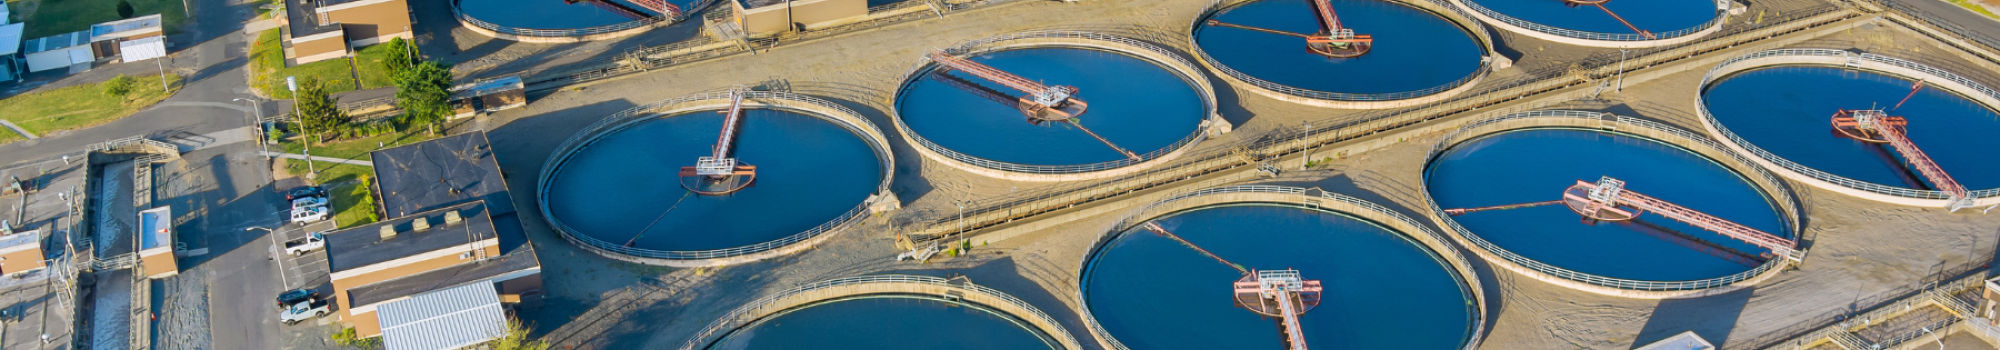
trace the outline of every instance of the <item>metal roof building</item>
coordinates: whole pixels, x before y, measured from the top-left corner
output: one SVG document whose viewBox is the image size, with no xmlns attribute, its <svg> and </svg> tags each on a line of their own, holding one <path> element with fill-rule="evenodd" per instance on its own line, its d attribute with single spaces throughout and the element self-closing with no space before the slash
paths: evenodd
<svg viewBox="0 0 2000 350">
<path fill-rule="evenodd" d="M 379 321 L 383 328 L 384 343 L 387 350 L 443 350 L 463 348 L 503 336 L 506 330 L 505 315 L 493 283 L 471 283 L 460 286 L 427 293 L 384 305 L 378 312 Z"/>
</svg>

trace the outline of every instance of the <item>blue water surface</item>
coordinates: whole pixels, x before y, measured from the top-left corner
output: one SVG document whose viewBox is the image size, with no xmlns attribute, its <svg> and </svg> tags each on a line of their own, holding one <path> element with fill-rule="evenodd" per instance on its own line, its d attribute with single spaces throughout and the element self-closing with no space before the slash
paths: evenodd
<svg viewBox="0 0 2000 350">
<path fill-rule="evenodd" d="M 1320 305 L 1300 318 L 1307 344 L 1315 348 L 1350 349 L 1448 350 L 1461 348 L 1469 338 L 1474 315 L 1467 289 L 1435 253 L 1399 233 L 1352 217 L 1299 208 L 1270 205 L 1211 206 L 1154 220 L 1167 230 L 1247 269 L 1298 269 L 1304 278 L 1321 280 L 1325 288 Z M 1140 228 L 1121 233 L 1093 256 L 1083 282 L 1091 313 L 1115 339 L 1134 349 L 1281 349 L 1278 322 L 1232 305 L 1232 284 L 1243 274 L 1177 242 Z"/>
<path fill-rule="evenodd" d="M 1791 238 L 1779 213 L 1759 190 L 1735 173 L 1706 158 L 1660 142 L 1618 134 L 1566 129 L 1535 129 L 1494 134 L 1455 145 L 1429 166 L 1428 191 L 1441 208 L 1471 208 L 1562 199 L 1563 191 L 1580 180 L 1594 182 L 1606 175 L 1626 181 L 1626 189 L 1783 237 Z M 1526 208 L 1474 212 L 1452 217 L 1470 232 L 1505 249 L 1537 261 L 1572 270 L 1607 277 L 1652 281 L 1685 281 L 1727 276 L 1752 268 L 1655 237 L 1633 223 L 1584 223 L 1579 215 L 1561 204 Z M 1751 254 L 1766 253 L 1761 248 L 1648 212 L 1638 220 Z"/>
<path fill-rule="evenodd" d="M 471 18 L 503 26 L 530 29 L 579 29 L 623 23 L 637 20 L 587 1 L 610 1 L 634 10 L 645 16 L 656 17 L 660 15 L 629 0 L 592 0 L 568 3 L 563 0 L 457 0 L 460 11 Z M 664 0 L 687 11 L 698 0 Z"/>
<path fill-rule="evenodd" d="M 1754 145 L 1793 162 L 1844 177 L 1893 187 L 1918 188 L 1910 179 L 1929 185 L 1914 169 L 1906 166 L 1899 153 L 1886 144 L 1871 144 L 1842 137 L 1830 128 L 1830 118 L 1837 110 L 1880 108 L 1907 119 L 1907 136 L 1957 182 L 1972 190 L 2000 187 L 2000 164 L 1990 147 L 1982 147 L 1980 141 L 2000 134 L 2000 116 L 1991 110 L 1959 95 L 1932 87 L 1923 88 L 1899 108 L 1893 107 L 1911 91 L 1912 81 L 1876 73 L 1828 67 L 1781 67 L 1754 70 L 1729 76 L 1707 88 L 1702 96 L 1712 114 L 1723 126 Z"/>
<path fill-rule="evenodd" d="M 1459 0 L 1474 3 L 1499 13 L 1526 21 L 1563 29 L 1610 34 L 1635 34 L 1632 29 L 1619 22 L 1597 6 L 1580 6 L 1570 7 L 1560 0 Z M 1723 15 L 1712 0 L 1612 0 L 1602 5 L 1639 28 L 1659 34 L 1671 31 L 1694 28 Z"/>
<path fill-rule="evenodd" d="M 1075 96 L 1088 104 L 1088 110 L 1077 119 L 1083 126 L 1127 150 L 1140 154 L 1161 150 L 1194 133 L 1206 110 L 1202 96 L 1179 75 L 1149 61 L 1111 52 L 1071 48 L 1034 48 L 1002 51 L 975 56 L 971 60 L 1049 85 L 1069 85 L 1080 89 Z M 1121 154 L 1067 123 L 1030 124 L 1013 103 L 1002 104 L 931 78 L 940 72 L 933 70 L 918 76 L 901 91 L 897 108 L 903 122 L 918 135 L 948 149 L 979 158 L 1019 164 L 1046 165 L 1086 164 L 1126 159 Z M 1021 96 L 1021 92 L 959 71 L 945 73 L 1007 94 L 1009 99 Z"/>
<path fill-rule="evenodd" d="M 1018 320 L 986 308 L 917 297 L 889 296 L 875 296 L 844 299 L 811 305 L 760 321 L 737 332 L 707 348 L 711 350 L 780 350 L 803 349 L 836 350 L 917 349 L 996 350 L 1030 350 L 1055 348 L 1047 338 Z"/>
<path fill-rule="evenodd" d="M 1424 10 L 1379 0 L 1330 0 L 1343 26 L 1374 37 L 1372 51 L 1358 58 L 1329 58 L 1308 52 L 1302 38 L 1230 28 L 1203 25 L 1195 28 L 1195 40 L 1204 52 L 1227 67 L 1260 79 L 1287 86 L 1311 90 L 1342 93 L 1390 93 L 1409 92 L 1447 85 L 1471 75 L 1479 68 L 1485 50 L 1464 28 Z M 1309 0 L 1259 0 L 1224 9 L 1210 18 L 1228 23 L 1307 34 L 1318 33 L 1320 25 Z"/>
<path fill-rule="evenodd" d="M 554 216 L 581 234 L 616 244 L 630 242 L 637 248 L 659 250 L 704 250 L 737 247 L 769 241 L 801 232 L 829 221 L 860 204 L 877 188 L 882 178 L 881 164 L 870 147 L 859 136 L 829 121 L 790 112 L 750 109 L 742 121 L 733 154 L 738 160 L 757 167 L 756 185 L 726 196 L 689 195 L 678 183 L 679 168 L 693 165 L 697 157 L 709 155 L 725 117 L 710 110 L 648 121 L 605 135 L 563 162 L 549 185 L 547 199 Z"/>
</svg>

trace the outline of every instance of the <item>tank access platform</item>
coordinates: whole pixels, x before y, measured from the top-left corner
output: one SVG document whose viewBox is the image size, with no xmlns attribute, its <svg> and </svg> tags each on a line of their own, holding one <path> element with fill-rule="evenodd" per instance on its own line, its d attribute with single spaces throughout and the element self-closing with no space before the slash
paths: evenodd
<svg viewBox="0 0 2000 350">
<path fill-rule="evenodd" d="M 1935 188 L 1947 195 L 1947 209 L 1952 212 L 1973 206 L 1974 202 L 1967 189 L 1948 174 L 1909 139 L 1904 129 L 1908 122 L 1904 117 L 1888 115 L 1885 110 L 1839 110 L 1831 118 L 1832 128 L 1843 136 L 1864 142 L 1878 144 L 1887 143 L 1893 148 Z M 1921 82 L 1912 89 L 1912 96 L 1921 86 Z M 1903 101 L 1907 103 L 1907 95 Z"/>
<path fill-rule="evenodd" d="M 1373 39 L 1371 34 L 1357 34 L 1350 28 L 1343 27 L 1330 3 L 1326 0 L 1311 0 L 1320 30 L 1314 34 L 1306 34 L 1252 26 L 1228 23 L 1212 19 L 1206 21 L 1207 25 L 1303 38 L 1306 42 L 1306 50 L 1311 53 L 1331 58 L 1354 58 L 1367 54 L 1372 48 Z"/>
<path fill-rule="evenodd" d="M 1263 316 L 1278 318 L 1283 342 L 1287 350 L 1308 350 L 1299 321 L 1299 316 L 1319 306 L 1323 287 L 1319 280 L 1304 280 L 1296 269 L 1280 270 L 1255 270 L 1234 283 L 1234 297 L 1235 305 Z"/>
<path fill-rule="evenodd" d="M 1066 123 L 1109 147 L 1114 151 L 1136 162 L 1144 159 L 1139 155 L 1121 147 L 1084 126 L 1075 119 L 1087 110 L 1088 104 L 1073 95 L 1079 91 L 1073 86 L 1048 86 L 1002 70 L 940 51 L 933 51 L 928 58 L 940 65 L 940 71 L 929 76 L 933 79 L 993 102 L 1019 109 L 1030 124 L 1039 125 L 1046 122 L 1061 122 Z M 1021 91 L 1027 95 L 1015 97 L 958 77 L 947 74 L 949 70 L 956 70 Z"/>
<path fill-rule="evenodd" d="M 1576 184 L 1566 189 L 1562 196 L 1565 205 L 1588 220 L 1601 221 L 1622 221 L 1635 219 L 1647 211 L 1766 249 L 1772 254 L 1795 263 L 1803 260 L 1803 251 L 1798 249 L 1796 241 L 1787 239 L 1656 198 L 1625 189 L 1625 182 L 1605 175 L 1596 184 L 1579 180 Z"/>
<path fill-rule="evenodd" d="M 743 88 L 738 87 L 729 91 L 731 102 L 729 109 L 719 113 L 725 113 L 726 117 L 717 141 L 712 147 L 711 155 L 697 158 L 696 165 L 683 167 L 679 173 L 681 186 L 693 193 L 709 196 L 724 195 L 740 191 L 753 185 L 756 177 L 756 166 L 745 164 L 732 157 L 733 146 L 744 115 L 742 108 L 742 102 L 747 92 Z"/>
</svg>

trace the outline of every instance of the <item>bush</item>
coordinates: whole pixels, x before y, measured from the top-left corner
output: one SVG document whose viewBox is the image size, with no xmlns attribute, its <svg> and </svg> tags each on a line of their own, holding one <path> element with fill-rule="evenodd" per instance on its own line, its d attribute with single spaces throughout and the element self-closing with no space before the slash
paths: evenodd
<svg viewBox="0 0 2000 350">
<path fill-rule="evenodd" d="M 119 97 L 123 98 L 130 94 L 136 83 L 136 78 L 121 74 L 103 83 L 104 93 L 109 96 Z"/>
<path fill-rule="evenodd" d="M 354 328 L 350 327 L 339 330 L 329 337 L 338 345 L 346 347 L 351 347 L 369 349 L 374 349 L 381 348 L 381 338 L 359 338 Z"/>
<path fill-rule="evenodd" d="M 387 44 L 389 52 L 382 62 L 383 68 L 392 78 L 406 69 L 413 67 L 418 59 L 412 55 L 416 51 L 411 47 L 409 42 L 399 37 L 393 39 Z"/>
<path fill-rule="evenodd" d="M 528 337 L 529 330 L 523 323 L 518 320 L 510 319 L 507 323 L 507 329 L 505 334 L 500 338 L 493 341 L 490 345 L 492 350 L 546 350 L 550 348 L 550 344 L 543 341 L 535 340 L 530 340 Z"/>
<path fill-rule="evenodd" d="M 135 10 L 132 4 L 125 0 L 120 0 L 116 5 L 116 12 L 121 19 L 129 19 L 133 17 Z"/>
<path fill-rule="evenodd" d="M 433 61 L 424 61 L 408 69 L 395 73 L 392 77 L 397 88 L 396 96 L 397 106 L 404 111 L 403 121 L 412 126 L 434 127 L 446 120 L 451 111 L 448 101 L 452 84 L 450 68 Z"/>
</svg>

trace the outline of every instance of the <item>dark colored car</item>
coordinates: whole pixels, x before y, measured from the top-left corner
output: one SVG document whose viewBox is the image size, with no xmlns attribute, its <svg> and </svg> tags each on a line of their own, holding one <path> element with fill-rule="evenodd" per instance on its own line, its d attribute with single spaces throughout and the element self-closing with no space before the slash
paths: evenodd
<svg viewBox="0 0 2000 350">
<path fill-rule="evenodd" d="M 278 307 L 282 309 L 289 307 L 298 303 L 318 299 L 319 294 L 316 290 L 304 289 L 299 289 L 281 293 L 276 299 Z"/>
<path fill-rule="evenodd" d="M 308 197 L 325 197 L 327 194 L 326 190 L 322 187 L 316 186 L 302 186 L 291 189 L 287 193 L 286 201 L 291 201 Z"/>
</svg>

